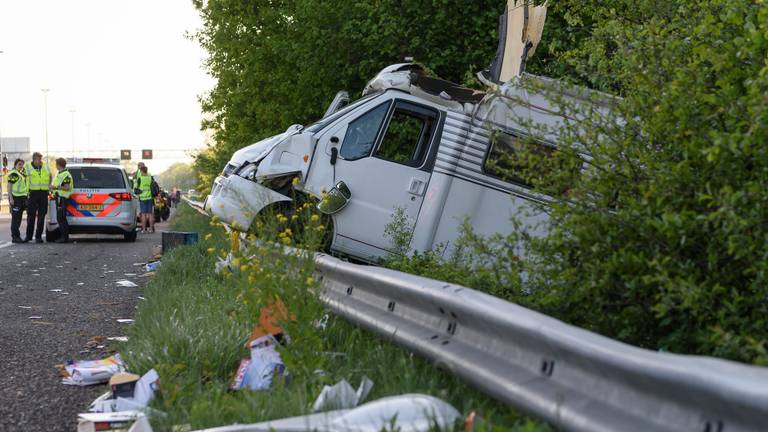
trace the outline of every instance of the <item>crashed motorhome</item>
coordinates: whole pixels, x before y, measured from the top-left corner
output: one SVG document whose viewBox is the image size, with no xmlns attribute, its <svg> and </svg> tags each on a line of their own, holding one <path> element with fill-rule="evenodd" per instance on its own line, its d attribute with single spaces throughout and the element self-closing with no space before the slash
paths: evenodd
<svg viewBox="0 0 768 432">
<path fill-rule="evenodd" d="M 247 231 L 257 214 L 270 206 L 290 201 L 293 194 L 302 193 L 317 199 L 327 193 L 319 206 L 322 212 L 331 215 L 333 231 L 330 250 L 363 260 L 369 260 L 385 256 L 393 247 L 384 232 L 396 209 L 403 210 L 412 231 L 411 250 L 426 251 L 440 245 L 450 245 L 458 237 L 460 224 L 467 219 L 477 234 L 509 233 L 511 215 L 523 215 L 525 225 L 541 230 L 546 217 L 530 203 L 546 201 L 546 197 L 535 193 L 525 181 L 502 169 L 501 157 L 527 136 L 525 123 L 543 125 L 556 130 L 563 120 L 551 106 L 545 95 L 527 90 L 526 82 L 544 82 L 549 81 L 523 73 L 525 61 L 533 52 L 540 38 L 546 9 L 511 0 L 500 22 L 500 41 L 497 55 L 489 71 L 480 72 L 479 77 L 490 89 L 485 93 L 427 76 L 422 66 L 412 63 L 396 64 L 385 68 L 366 85 L 361 99 L 342 107 L 348 100 L 345 92 L 339 92 L 323 119 L 308 127 L 293 125 L 283 133 L 237 151 L 216 180 L 204 204 L 205 209 L 236 230 Z M 555 147 L 555 135 L 550 134 L 537 139 L 541 146 Z"/>
</svg>

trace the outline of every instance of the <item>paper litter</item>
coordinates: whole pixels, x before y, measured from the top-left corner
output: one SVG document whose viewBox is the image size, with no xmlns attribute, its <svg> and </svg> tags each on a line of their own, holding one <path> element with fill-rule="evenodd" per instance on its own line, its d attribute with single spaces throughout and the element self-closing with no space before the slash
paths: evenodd
<svg viewBox="0 0 768 432">
<path fill-rule="evenodd" d="M 354 408 L 371 392 L 374 382 L 364 375 L 356 392 L 345 378 L 332 386 L 324 386 L 321 392 L 313 405 L 312 412 L 318 412 L 323 411 Z"/>
<path fill-rule="evenodd" d="M 233 390 L 248 389 L 253 390 L 268 390 L 272 385 L 274 377 L 283 377 L 287 383 L 290 379 L 284 364 L 276 347 L 279 343 L 273 335 L 265 335 L 253 341 L 251 345 L 251 355 L 250 359 L 242 359 L 236 373 L 232 384 L 230 388 Z"/>
<path fill-rule="evenodd" d="M 121 287 L 136 287 L 139 286 L 135 283 L 131 281 L 127 280 L 120 280 L 116 282 L 117 285 Z"/>
<path fill-rule="evenodd" d="M 57 366 L 60 370 L 63 377 L 62 384 L 84 386 L 103 383 L 108 381 L 110 377 L 116 373 L 123 372 L 125 368 L 119 353 L 112 356 L 99 360 L 73 361 L 67 361 L 66 364 Z"/>
</svg>

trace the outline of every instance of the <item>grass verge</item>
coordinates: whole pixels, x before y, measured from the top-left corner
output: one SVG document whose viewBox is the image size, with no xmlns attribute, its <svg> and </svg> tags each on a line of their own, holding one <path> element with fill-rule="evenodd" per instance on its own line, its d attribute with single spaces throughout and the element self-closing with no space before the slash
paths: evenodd
<svg viewBox="0 0 768 432">
<path fill-rule="evenodd" d="M 214 263 L 227 247 L 227 237 L 222 228 L 182 205 L 173 221 L 173 229 L 199 232 L 202 240 L 196 245 L 178 247 L 164 256 L 161 268 L 146 287 L 129 340 L 121 350 L 132 372 L 142 373 L 151 368 L 157 369 L 161 377 L 161 392 L 151 405 L 168 415 L 152 417 L 153 428 L 158 431 L 171 430 L 173 425 L 188 424 L 194 429 L 237 423 L 247 423 L 306 414 L 323 386 L 346 378 L 355 388 L 363 375 L 368 376 L 375 384 L 367 401 L 386 396 L 407 393 L 425 393 L 445 399 L 465 414 L 475 410 L 485 419 L 480 430 L 544 431 L 551 427 L 521 416 L 504 405 L 486 396 L 422 359 L 332 315 L 328 317 L 327 325 L 323 330 L 314 324 L 326 314 L 313 294 L 318 284 L 312 279 L 312 262 L 297 256 L 285 256 L 263 246 L 247 252 L 249 258 L 238 257 L 239 271 L 218 276 L 214 271 Z M 292 341 L 279 350 L 293 378 L 288 384 L 277 383 L 268 391 L 227 391 L 240 358 L 249 356 L 245 344 L 262 306 L 278 295 L 295 319 L 282 323 Z M 279 237 L 286 243 L 292 242 L 291 229 L 278 225 Z"/>
</svg>

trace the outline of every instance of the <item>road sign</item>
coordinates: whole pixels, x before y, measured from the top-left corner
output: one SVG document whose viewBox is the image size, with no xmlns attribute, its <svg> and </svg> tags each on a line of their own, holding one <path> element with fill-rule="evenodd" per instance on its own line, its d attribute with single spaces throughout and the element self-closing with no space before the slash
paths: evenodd
<svg viewBox="0 0 768 432">
<path fill-rule="evenodd" d="M 123 149 L 125 150 L 121 150 L 120 155 L 120 159 L 123 160 L 131 160 L 131 150 L 127 150 Z"/>
<path fill-rule="evenodd" d="M 142 151 L 142 159 L 146 160 L 148 159 L 152 159 L 153 157 L 152 150 L 150 149 L 145 149 L 143 150 Z"/>
</svg>

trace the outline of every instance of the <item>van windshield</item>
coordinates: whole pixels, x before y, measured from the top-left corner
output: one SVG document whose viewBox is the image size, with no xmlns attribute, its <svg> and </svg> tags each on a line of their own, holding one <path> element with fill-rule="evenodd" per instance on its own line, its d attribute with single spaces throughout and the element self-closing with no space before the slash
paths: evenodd
<svg viewBox="0 0 768 432">
<path fill-rule="evenodd" d="M 304 129 L 306 131 L 313 133 L 317 132 L 324 128 L 362 104 L 363 103 L 382 93 L 380 92 L 376 92 L 365 96 L 350 104 L 329 116 L 322 119 Z"/>
<path fill-rule="evenodd" d="M 74 187 L 80 189 L 126 189 L 126 186 L 123 174 L 120 169 L 112 168 L 88 167 L 74 167 L 69 169 L 74 181 Z"/>
</svg>

